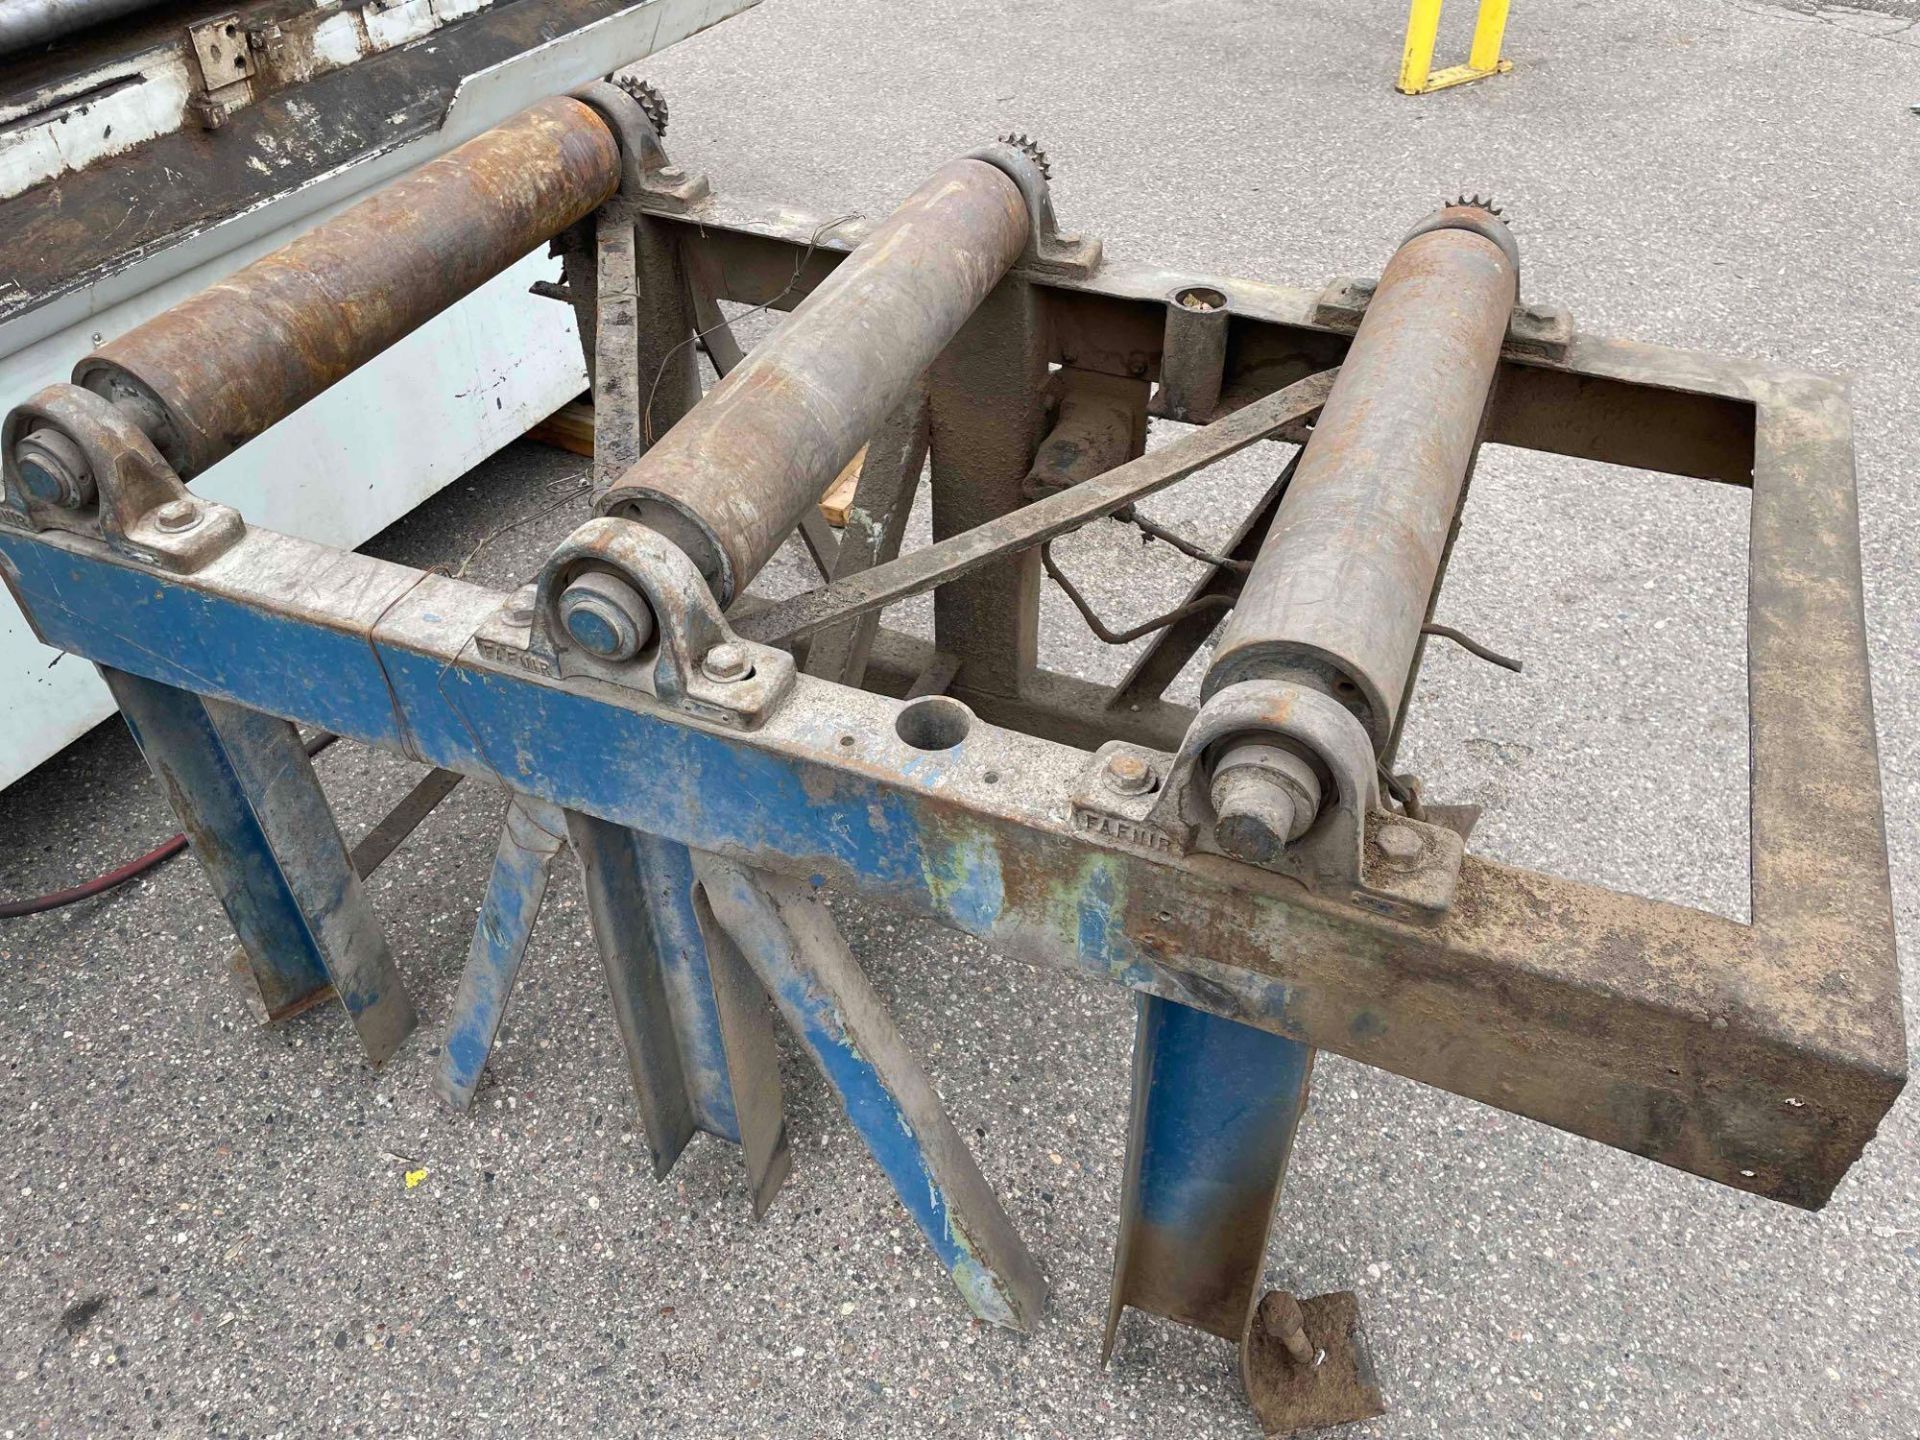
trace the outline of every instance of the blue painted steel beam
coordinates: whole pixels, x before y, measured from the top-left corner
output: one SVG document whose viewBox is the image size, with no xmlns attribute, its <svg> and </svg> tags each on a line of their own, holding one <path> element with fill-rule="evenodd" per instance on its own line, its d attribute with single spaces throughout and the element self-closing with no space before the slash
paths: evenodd
<svg viewBox="0 0 1920 1440">
<path fill-rule="evenodd" d="M 288 721 L 101 665 L 100 671 L 173 809 L 246 951 L 256 996 L 270 1020 L 304 1007 L 330 984 L 349 1013 L 369 1062 L 382 1064 L 415 1028 L 415 1012 L 297 732 Z"/>
<path fill-rule="evenodd" d="M 486 892 L 449 1017 L 433 1081 L 434 1092 L 454 1110 L 469 1109 L 504 1016 L 511 989 L 520 971 L 556 858 L 566 841 L 566 818 L 556 807 L 533 797 L 516 794 L 510 798 Z"/>
<path fill-rule="evenodd" d="M 1218 857 L 1147 853 L 1074 824 L 1071 791 L 1086 778 L 1086 755 L 1059 744 L 986 726 L 949 751 L 919 752 L 894 736 L 898 702 L 805 677 L 757 730 L 728 730 L 674 714 L 647 695 L 598 682 L 560 682 L 473 639 L 502 613 L 507 597 L 461 582 L 255 529 L 208 569 L 187 578 L 138 567 L 82 536 L 0 530 L 0 572 L 44 642 L 134 674 L 300 720 L 688 846 L 851 888 L 978 936 L 1008 955 L 1062 966 L 1285 1035 L 1748 1191 L 1817 1209 L 1868 1140 L 1905 1078 L 1886 955 L 1876 951 L 1852 990 L 1810 1009 L 1790 934 L 1467 857 L 1455 906 L 1435 927 L 1414 927 Z M 1804 1105 L 1778 1105 L 1785 1084 Z"/>
<path fill-rule="evenodd" d="M 566 821 L 582 865 L 595 935 L 603 960 L 656 1175 L 664 1177 L 697 1129 L 742 1146 L 756 1218 L 764 1214 L 790 1170 L 774 1043 L 765 997 L 726 948 L 710 949 L 696 905 L 694 866 L 684 846 L 572 812 Z"/>
<path fill-rule="evenodd" d="M 817 895 L 806 882 L 766 874 L 715 856 L 699 855 L 694 862 L 713 915 L 767 989 L 790 1028 L 837 1094 L 843 1109 L 973 1313 L 992 1323 L 1024 1332 L 1033 1330 L 1045 1306 L 1046 1288 L 1042 1275 L 977 1166 L 939 1097 Z"/>
<path fill-rule="evenodd" d="M 1238 1342 L 1260 1286 L 1270 1225 L 1307 1093 L 1313 1050 L 1305 1045 L 1168 1000 L 1142 995 L 1138 1004 L 1127 1164 L 1102 1359 L 1111 1354 L 1121 1313 L 1130 1305 Z"/>
</svg>

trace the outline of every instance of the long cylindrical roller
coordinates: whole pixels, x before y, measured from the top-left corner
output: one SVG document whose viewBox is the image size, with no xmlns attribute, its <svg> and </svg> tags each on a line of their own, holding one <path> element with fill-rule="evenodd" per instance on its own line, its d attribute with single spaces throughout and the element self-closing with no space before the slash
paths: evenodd
<svg viewBox="0 0 1920 1440">
<path fill-rule="evenodd" d="M 1345 703 L 1363 721 L 1378 750 L 1392 730 L 1478 435 L 1518 285 L 1517 251 L 1501 222 L 1486 210 L 1463 206 L 1441 211 L 1401 244 L 1382 276 L 1276 518 L 1215 652 L 1204 687 L 1207 694 L 1252 678 L 1287 678 L 1311 684 Z"/>
<path fill-rule="evenodd" d="M 154 8 L 161 0 L 8 0 L 0 6 L 0 56 L 54 42 L 78 31 L 143 9 Z"/>
<path fill-rule="evenodd" d="M 200 472 L 289 414 L 610 198 L 619 185 L 622 160 L 607 123 L 580 101 L 557 97 L 542 101 L 109 343 L 77 364 L 74 381 L 129 408 L 182 477 Z"/>
<path fill-rule="evenodd" d="M 784 322 L 598 499 L 598 513 L 638 519 L 672 540 L 691 556 L 722 605 L 728 604 L 762 566 L 1019 257 L 1029 236 L 1028 209 L 1019 187 L 987 161 L 961 157 L 943 166 L 844 260 Z"/>
</svg>

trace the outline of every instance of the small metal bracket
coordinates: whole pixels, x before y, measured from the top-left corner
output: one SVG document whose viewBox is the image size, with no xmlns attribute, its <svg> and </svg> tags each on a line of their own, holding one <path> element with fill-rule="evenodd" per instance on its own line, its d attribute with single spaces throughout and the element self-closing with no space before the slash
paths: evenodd
<svg viewBox="0 0 1920 1440">
<path fill-rule="evenodd" d="M 702 577 L 682 550 L 646 526 L 612 516 L 587 521 L 553 552 L 531 592 L 517 591 L 474 636 L 481 658 L 509 668 L 562 678 L 585 677 L 652 695 L 680 711 L 736 729 L 755 729 L 793 687 L 798 670 L 791 654 L 741 639 L 732 631 Z M 560 615 L 559 598 L 577 578 L 596 571 L 617 576 L 643 595 L 655 619 L 651 641 L 629 662 L 601 660 L 572 643 Z M 715 677 L 701 662 L 722 645 L 734 647 L 745 662 L 744 673 L 729 679 Z"/>
<path fill-rule="evenodd" d="M 1574 316 L 1564 308 L 1521 303 L 1513 308 L 1502 350 L 1503 356 L 1558 365 L 1569 363 L 1575 331 Z M 1331 281 L 1315 302 L 1310 323 L 1328 329 L 1349 333 L 1356 331 L 1378 283 L 1375 277 L 1340 277 Z"/>
<path fill-rule="evenodd" d="M 1034 157 L 1015 144 L 1001 140 L 968 152 L 967 158 L 978 159 L 1003 171 L 1019 188 L 1028 205 L 1030 230 L 1027 246 L 1015 268 L 1072 278 L 1085 278 L 1093 274 L 1101 263 L 1102 245 L 1098 239 L 1060 234 L 1051 199 L 1049 178 Z"/>
<path fill-rule="evenodd" d="M 592 109 L 612 130 L 622 156 L 620 196 L 669 214 L 684 214 L 709 194 L 710 187 L 704 175 L 690 175 L 672 162 L 643 106 L 635 97 L 617 85 L 604 80 L 591 82 L 571 92 L 571 97 Z"/>
<path fill-rule="evenodd" d="M 1075 829 L 1109 844 L 1149 855 L 1223 854 L 1213 837 L 1214 811 L 1208 794 L 1209 760 L 1227 742 L 1268 737 L 1289 741 L 1325 772 L 1327 802 L 1309 830 L 1264 868 L 1295 878 L 1307 887 L 1382 914 L 1410 920 L 1435 920 L 1452 905 L 1465 845 L 1455 832 L 1387 811 L 1379 804 L 1375 754 L 1364 730 L 1343 704 L 1304 686 L 1272 681 L 1245 681 L 1219 691 L 1198 713 L 1175 757 L 1116 740 L 1100 747 L 1069 800 Z"/>
<path fill-rule="evenodd" d="M 243 537 L 246 525 L 237 511 L 192 495 L 130 414 L 102 396 L 66 382 L 48 386 L 14 409 L 0 428 L 0 458 L 4 463 L 4 503 L 0 503 L 0 523 L 30 531 L 53 529 L 100 537 L 117 554 L 176 573 L 193 573 Z M 25 484 L 15 455 L 21 440 L 40 430 L 54 430 L 77 448 L 95 492 L 92 502 L 70 508 L 34 497 Z"/>
<path fill-rule="evenodd" d="M 199 74 L 199 83 L 188 102 L 188 109 L 203 129 L 220 129 L 231 112 L 252 102 L 255 61 L 250 49 L 249 32 L 242 30 L 239 14 L 230 11 L 188 27 L 187 36 Z"/>
</svg>

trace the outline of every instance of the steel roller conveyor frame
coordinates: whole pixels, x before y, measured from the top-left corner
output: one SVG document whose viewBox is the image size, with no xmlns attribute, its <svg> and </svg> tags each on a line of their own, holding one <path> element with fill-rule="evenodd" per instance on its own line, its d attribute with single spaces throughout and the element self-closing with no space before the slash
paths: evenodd
<svg viewBox="0 0 1920 1440">
<path fill-rule="evenodd" d="M 1904 1082 L 1906 1065 L 1864 643 L 1849 415 L 1835 383 L 1781 369 L 1581 336 L 1557 313 L 1520 306 L 1508 317 L 1477 437 L 1753 487 L 1749 620 L 1754 899 L 1751 925 L 1463 855 L 1459 836 L 1390 806 L 1371 781 L 1380 730 L 1273 677 L 1234 678 L 1194 713 L 1126 685 L 1112 692 L 1034 665 L 1031 563 L 1047 515 L 1070 528 L 1261 438 L 1303 441 L 1368 333 L 1372 284 L 1343 280 L 1318 293 L 1104 262 L 1097 244 L 1059 235 L 1035 152 L 1007 144 L 966 157 L 1011 179 L 1025 206 L 1025 236 L 1003 277 L 919 338 L 951 336 L 918 389 L 911 374 L 866 417 L 889 428 L 860 486 L 906 498 L 931 452 L 936 546 L 896 560 L 897 528 L 807 611 L 812 631 L 866 623 L 887 597 L 938 585 L 934 645 L 879 630 L 861 689 L 794 663 L 773 610 L 725 613 L 691 551 L 626 518 L 592 519 L 553 553 L 537 584 L 512 595 L 260 530 L 188 493 L 152 435 L 151 407 L 55 386 L 7 419 L 0 572 L 43 639 L 106 669 L 248 949 L 256 983 L 287 1011 L 328 982 L 341 992 L 376 1061 L 402 1041 L 414 1015 L 309 766 L 292 763 L 294 720 L 507 787 L 515 796 L 439 1082 L 455 1104 L 472 1092 L 563 831 L 579 862 L 657 1169 L 699 1128 L 740 1145 L 758 1212 L 788 1166 L 765 996 L 812 1056 L 969 1305 L 986 1320 L 1030 1329 L 1045 1283 L 817 896 L 832 886 L 935 919 L 1014 956 L 1127 986 L 1141 996 L 1129 1178 L 1111 1315 L 1133 1304 L 1254 1344 L 1291 1303 L 1256 1306 L 1260 1263 L 1314 1048 L 1326 1048 L 1756 1194 L 1817 1209 L 1859 1155 Z M 734 209 L 667 166 L 648 122 L 601 88 L 583 99 L 620 144 L 620 191 L 575 225 L 567 279 L 644 318 L 625 343 L 665 356 L 720 299 L 830 315 L 834 274 L 870 231 Z M 1256 864 L 1230 857 L 1204 800 L 1219 745 L 1250 732 L 1322 745 L 1336 783 L 1306 837 Z M 1062 396 L 1099 396 L 1119 463 L 1026 511 L 1028 475 Z M 601 655 L 570 626 L 573 586 L 609 576 L 643 599 L 651 634 L 632 657 Z M 1151 457 L 1124 458 L 1153 403 L 1201 428 Z M 641 396 L 607 392 L 611 337 L 601 328 L 603 422 L 631 444 Z M 94 501 L 21 475 L 64 454 L 95 482 Z M 1307 1301 L 1308 1332 L 1266 1336 L 1264 1354 L 1313 1352 L 1320 1313 Z M 774 504 L 784 516 L 849 437 L 838 436 Z M 1170 313 L 1203 292 L 1225 322 Z M 1180 376 L 1177 397 L 1149 399 L 1162 373 Z M 1428 595 L 1409 594 L 1400 621 L 1425 617 Z"/>
</svg>

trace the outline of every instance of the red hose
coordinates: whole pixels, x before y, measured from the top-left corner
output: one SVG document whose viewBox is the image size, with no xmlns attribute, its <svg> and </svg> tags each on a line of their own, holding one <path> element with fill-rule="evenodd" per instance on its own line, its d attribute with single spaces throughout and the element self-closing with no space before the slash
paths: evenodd
<svg viewBox="0 0 1920 1440">
<path fill-rule="evenodd" d="M 0 901 L 0 919 L 17 918 L 42 913 L 94 897 L 151 870 L 185 850 L 189 842 L 184 834 L 176 833 L 161 845 L 141 856 L 79 885 L 18 901 Z M 318 732 L 305 746 L 307 753 L 311 758 L 339 738 L 329 732 Z"/>
<path fill-rule="evenodd" d="M 0 919 L 21 917 L 41 913 L 91 898 L 152 869 L 186 849 L 188 843 L 184 834 L 176 834 L 160 846 L 123 865 L 76 886 L 23 900 L 0 902 Z"/>
</svg>

